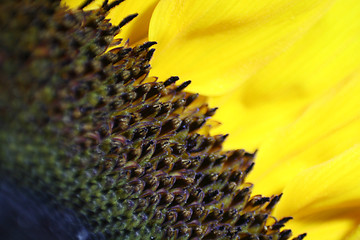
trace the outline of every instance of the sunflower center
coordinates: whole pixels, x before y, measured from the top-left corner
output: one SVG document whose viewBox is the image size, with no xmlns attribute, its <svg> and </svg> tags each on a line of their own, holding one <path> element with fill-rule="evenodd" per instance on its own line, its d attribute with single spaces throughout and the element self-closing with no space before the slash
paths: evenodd
<svg viewBox="0 0 360 240">
<path fill-rule="evenodd" d="M 148 76 L 150 68 L 149 62 L 154 50 L 150 48 L 154 43 L 150 42 L 131 48 L 114 38 L 121 28 L 137 15 L 128 16 L 117 26 L 112 26 L 106 18 L 108 12 L 121 1 L 104 2 L 100 9 L 91 11 L 82 10 L 90 1 L 85 2 L 77 11 L 61 7 L 58 2 L 42 0 L 23 1 L 18 5 L 9 0 L 0 5 L 4 14 L 1 19 L 2 29 L 0 54 L 1 68 L 1 115 L 2 123 L 0 128 L 1 154 L 1 174 L 7 179 L 34 192 L 47 192 L 52 202 L 74 211 L 84 222 L 88 222 L 93 232 L 104 234 L 107 239 L 125 238 L 164 239 L 290 239 L 291 230 L 280 230 L 289 217 L 278 221 L 270 215 L 280 196 L 267 197 L 251 196 L 251 185 L 244 180 L 252 168 L 254 155 L 243 150 L 222 151 L 222 145 L 227 135 L 212 136 L 201 134 L 207 126 L 207 120 L 217 111 L 197 99 L 198 95 L 183 91 L 191 81 L 176 86 L 177 76 L 163 81 Z M 302 239 L 305 234 L 294 239 Z"/>
</svg>

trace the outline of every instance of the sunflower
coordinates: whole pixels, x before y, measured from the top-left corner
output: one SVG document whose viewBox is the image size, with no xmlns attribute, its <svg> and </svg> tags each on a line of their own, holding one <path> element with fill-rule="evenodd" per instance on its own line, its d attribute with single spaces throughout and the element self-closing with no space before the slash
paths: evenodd
<svg viewBox="0 0 360 240">
<path fill-rule="evenodd" d="M 149 39 L 158 42 L 152 64 L 152 75 L 165 76 L 170 71 L 184 79 L 192 79 L 193 83 L 189 90 L 197 92 L 207 97 L 207 101 L 212 105 L 220 107 L 214 119 L 221 123 L 214 121 L 212 133 L 231 132 L 224 147 L 232 148 L 241 146 L 248 150 L 258 149 L 255 167 L 249 177 L 255 184 L 255 192 L 269 194 L 284 192 L 283 198 L 275 212 L 276 216 L 292 215 L 296 219 L 289 224 L 295 232 L 308 232 L 308 239 L 333 239 L 358 238 L 359 212 L 359 164 L 360 100 L 359 96 L 360 84 L 359 68 L 360 52 L 360 22 L 356 20 L 360 12 L 360 3 L 351 0 L 339 1 L 184 1 L 149 1 L 145 4 L 140 1 L 128 1 L 129 6 L 124 5 L 112 11 L 111 19 L 115 22 L 132 11 L 139 12 L 142 17 L 135 20 L 133 25 L 129 24 L 121 37 L 139 42 Z M 70 5 L 75 1 L 67 1 Z"/>
<path fill-rule="evenodd" d="M 351 21 L 358 16 L 360 5 L 355 1 L 230 1 L 222 2 L 212 1 L 149 1 L 145 2 L 129 0 L 112 9 L 107 16 L 113 25 L 121 24 L 123 18 L 136 11 L 140 15 L 123 28 L 117 37 L 129 40 L 129 45 L 134 46 L 149 40 L 158 42 L 152 61 L 150 74 L 165 80 L 170 73 L 184 80 L 190 79 L 194 82 L 186 88 L 190 92 L 199 92 L 203 97 L 202 101 L 221 107 L 210 123 L 210 134 L 228 132 L 232 133 L 225 143 L 225 148 L 230 149 L 241 146 L 250 151 L 258 150 L 255 167 L 249 178 L 255 185 L 253 192 L 268 195 L 283 193 L 282 199 L 275 209 L 275 216 L 280 218 L 291 215 L 296 219 L 289 225 L 297 235 L 307 231 L 309 239 L 356 239 L 359 234 L 358 226 L 359 194 L 359 149 L 357 137 L 360 129 L 359 118 L 360 100 L 358 96 L 360 86 L 359 75 L 357 71 L 360 45 L 358 40 L 359 23 Z M 90 4 L 86 9 L 95 9 L 102 5 L 103 1 Z M 71 7 L 78 7 L 78 1 L 64 1 Z"/>
</svg>

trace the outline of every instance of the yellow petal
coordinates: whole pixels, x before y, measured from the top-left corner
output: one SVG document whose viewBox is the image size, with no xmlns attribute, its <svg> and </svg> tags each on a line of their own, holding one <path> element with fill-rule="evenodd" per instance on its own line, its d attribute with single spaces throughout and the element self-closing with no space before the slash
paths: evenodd
<svg viewBox="0 0 360 240">
<path fill-rule="evenodd" d="M 345 239 L 348 240 L 356 240 L 360 239 L 360 226 L 359 224 L 353 233 L 351 233 L 351 235 L 347 238 Z"/>
<path fill-rule="evenodd" d="M 130 39 L 130 44 L 143 40 L 146 41 L 147 39 L 150 21 L 150 19 L 157 3 L 160 1 L 158 0 L 149 0 L 145 1 L 141 0 L 132 0 L 128 1 L 125 1 L 113 8 L 107 17 L 109 18 L 114 25 L 118 24 L 126 17 L 137 12 L 139 15 L 128 24 L 121 28 L 121 32 L 115 37 L 120 38 L 126 40 Z M 62 2 L 72 8 L 76 8 L 84 1 L 74 0 L 66 0 Z M 99 8 L 102 4 L 104 0 L 96 0 L 84 9 L 89 10 Z"/>
<path fill-rule="evenodd" d="M 305 107 L 318 96 L 359 67 L 360 59 L 360 49 L 360 21 L 354 21 L 360 14 L 360 2 L 356 0 L 342 0 L 336 2 L 326 14 L 297 42 L 283 54 L 270 63 L 238 88 L 225 97 L 210 98 L 210 104 L 214 106 L 221 106 L 214 118 L 223 124 L 212 133 L 217 134 L 225 131 L 231 133 L 226 143 L 227 148 L 243 147 L 251 151 L 260 147 L 262 142 L 277 129 L 294 121 Z"/>
<path fill-rule="evenodd" d="M 335 83 L 343 79 L 360 67 L 360 53 L 360 21 L 354 21 L 360 14 L 360 2 L 356 0 L 338 0 L 330 9 L 303 37 L 284 53 L 255 75 L 244 87 L 244 95 L 247 93 L 246 99 L 254 105 L 259 105 L 265 100 L 284 100 L 284 96 L 290 98 L 316 95 L 325 91 Z"/>
<path fill-rule="evenodd" d="M 303 233 L 307 233 L 306 240 L 337 240 L 346 239 L 346 236 L 354 229 L 356 225 L 353 220 L 349 219 L 337 219 L 319 218 L 316 220 L 311 221 L 310 219 L 302 220 L 295 219 L 287 223 L 286 226 L 287 229 L 291 229 L 293 233 L 293 237 Z M 358 240 L 358 238 L 355 239 Z"/>
<path fill-rule="evenodd" d="M 320 213 L 325 212 L 340 212 L 344 213 L 347 209 L 360 210 L 360 145 L 356 145 L 343 153 L 324 163 L 317 165 L 302 172 L 297 175 L 290 181 L 284 190 L 282 199 L 276 209 L 275 214 L 279 216 L 290 215 L 297 218 L 302 218 L 310 216 L 315 216 Z"/>
<path fill-rule="evenodd" d="M 297 1 L 275 0 L 230 0 L 226 1 L 176 0 L 164 0 L 159 3 L 150 22 L 149 39 L 159 42 L 152 63 L 152 74 L 164 78 L 169 77 L 169 72 L 180 76 L 183 80 L 192 79 L 193 83 L 189 89 L 207 95 L 221 95 L 235 88 L 285 50 L 304 34 L 327 10 L 333 1 L 309 0 Z"/>
<path fill-rule="evenodd" d="M 129 39 L 130 44 L 141 41 L 145 42 L 147 40 L 149 28 L 150 20 L 152 16 L 154 10 L 157 4 L 161 0 L 130 0 L 132 1 L 127 0 L 122 3 L 117 7 L 112 10 L 108 16 L 112 21 L 112 23 L 117 24 L 125 17 L 135 13 L 140 14 L 128 24 L 123 27 L 120 33 L 116 36 L 125 39 Z"/>
<path fill-rule="evenodd" d="M 297 234 L 306 231 L 309 235 L 309 239 L 342 239 L 350 234 L 355 235 L 354 230 L 360 220 L 360 145 L 356 145 L 340 155 L 328 161 L 306 170 L 300 173 L 290 181 L 284 190 L 283 196 L 274 213 L 278 218 L 291 215 L 296 219 L 286 227 L 292 228 Z"/>
<path fill-rule="evenodd" d="M 222 97 L 210 97 L 208 100 L 210 106 L 218 106 L 219 108 L 213 118 L 221 123 L 221 125 L 211 130 L 212 134 L 231 133 L 224 145 L 225 149 L 235 149 L 240 147 L 252 152 L 257 149 L 261 149 L 261 145 L 268 136 L 279 128 L 287 125 L 296 119 L 303 108 L 309 102 L 309 98 L 301 98 L 287 99 L 287 101 L 277 100 L 270 101 L 265 101 L 260 105 L 254 106 L 245 101 L 241 90 L 238 89 Z"/>
<path fill-rule="evenodd" d="M 355 144 L 359 143 L 360 121 L 360 77 L 358 72 L 357 74 L 345 80 L 331 90 L 308 108 L 297 121 L 285 128 L 278 131 L 267 139 L 259 150 L 255 168 L 249 177 L 249 181 L 256 183 L 254 191 L 267 195 L 279 193 L 291 178 L 301 171 L 316 164 L 326 161 L 339 154 Z"/>
</svg>

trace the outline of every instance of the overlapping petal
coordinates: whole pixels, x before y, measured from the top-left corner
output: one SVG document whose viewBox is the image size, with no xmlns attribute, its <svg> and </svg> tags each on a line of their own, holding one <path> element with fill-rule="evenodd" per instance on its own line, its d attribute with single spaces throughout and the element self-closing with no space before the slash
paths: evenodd
<svg viewBox="0 0 360 240">
<path fill-rule="evenodd" d="M 228 95 L 209 99 L 212 105 L 220 106 L 216 119 L 223 123 L 214 133 L 231 132 L 227 142 L 228 147 L 242 146 L 247 149 L 252 150 L 259 148 L 266 137 L 273 134 L 277 129 L 289 124 L 295 120 L 309 104 L 335 84 L 344 79 L 352 72 L 359 67 L 360 55 L 355 53 L 360 52 L 360 21 L 354 21 L 360 14 L 360 2 L 352 0 L 345 0 L 336 2 L 322 18 L 297 42 L 290 48 L 247 81 Z"/>
<path fill-rule="evenodd" d="M 333 234 L 340 234 L 341 238 L 349 234 L 354 227 L 360 223 L 360 170 L 360 145 L 356 145 L 343 153 L 326 162 L 305 170 L 289 181 L 284 190 L 283 198 L 280 204 L 276 207 L 275 215 L 282 216 L 293 215 L 297 220 L 294 227 L 300 231 L 307 229 L 311 239 L 316 239 L 315 234 L 322 232 L 322 228 Z M 342 224 L 334 229 L 330 225 L 335 224 Z M 310 227 L 314 224 L 318 225 L 314 230 Z M 330 237 L 326 239 L 341 239 L 328 236 Z M 322 221 L 322 225 L 317 223 Z"/>
<path fill-rule="evenodd" d="M 156 7 L 150 24 L 149 39 L 158 41 L 157 51 L 152 62 L 153 74 L 162 78 L 167 78 L 169 72 L 180 76 L 183 80 L 192 79 L 193 83 L 190 90 L 209 96 L 223 95 L 235 88 L 262 68 L 287 49 L 316 23 L 330 7 L 333 1 L 309 0 L 299 1 L 277 0 L 240 0 L 218 1 L 162 0 Z"/>
<path fill-rule="evenodd" d="M 255 182 L 255 190 L 267 194 L 272 194 L 281 191 L 292 178 L 296 174 L 301 171 L 316 164 L 326 161 L 348 149 L 350 147 L 359 142 L 360 122 L 360 81 L 359 72 L 350 76 L 325 94 L 306 109 L 302 115 L 293 123 L 275 133 L 266 140 L 259 151 L 257 161 L 257 165 L 250 177 L 251 181 Z"/>
</svg>

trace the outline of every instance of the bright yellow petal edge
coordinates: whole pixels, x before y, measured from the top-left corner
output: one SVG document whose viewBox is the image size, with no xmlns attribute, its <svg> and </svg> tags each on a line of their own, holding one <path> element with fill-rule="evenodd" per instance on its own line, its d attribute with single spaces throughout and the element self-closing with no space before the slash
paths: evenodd
<svg viewBox="0 0 360 240">
<path fill-rule="evenodd" d="M 352 21 L 359 11 L 359 4 L 355 1 L 337 1 L 326 15 L 327 8 L 320 14 L 323 18 L 318 15 L 319 19 L 309 26 L 310 31 L 305 31 L 304 36 L 293 42 L 280 55 L 264 65 L 260 60 L 260 66 L 246 82 L 240 78 L 240 82 L 233 80 L 228 83 L 235 82 L 239 90 L 234 90 L 224 98 L 210 98 L 211 105 L 222 105 L 218 114 L 218 118 L 223 124 L 219 131 L 230 131 L 234 136 L 230 140 L 229 146 L 261 147 L 259 153 L 254 173 L 263 178 L 264 188 L 271 192 L 278 192 L 285 187 L 284 196 L 276 213 L 280 216 L 281 211 L 297 209 L 299 203 L 294 204 L 288 196 L 294 186 L 299 185 L 300 177 L 296 174 L 300 171 L 320 174 L 326 174 L 326 170 L 319 166 L 306 169 L 318 163 L 325 162 L 336 154 L 340 154 L 335 159 L 341 159 L 359 149 L 355 147 L 342 154 L 345 149 L 358 141 L 357 135 L 359 127 L 358 117 L 355 106 L 359 101 L 354 91 L 338 105 L 330 105 L 337 102 L 327 102 L 321 98 L 326 98 L 328 88 L 335 85 L 335 93 L 337 87 L 336 82 L 343 80 L 354 69 L 358 67 L 358 54 L 352 54 L 359 52 L 359 41 L 355 41 L 359 35 L 357 21 Z M 298 210 L 307 216 L 298 216 L 294 214 L 295 220 L 288 226 L 299 232 L 309 232 L 309 239 L 358 239 L 359 233 L 355 230 L 359 223 L 354 214 L 347 215 L 346 210 L 340 215 L 337 209 L 341 207 L 334 202 L 333 208 L 320 210 L 315 216 L 308 208 Z M 169 10 L 165 4 L 173 4 L 172 13 L 193 14 L 196 10 L 201 13 L 201 7 L 193 9 L 191 3 L 184 1 L 160 1 L 161 9 Z M 317 98 L 328 108 L 315 122 L 306 120 L 303 114 L 310 116 L 308 112 L 312 109 L 316 113 Z M 187 74 L 194 82 L 198 82 L 199 86 L 193 86 L 199 92 L 212 94 L 207 85 L 203 91 L 204 79 L 211 80 L 211 75 L 192 78 L 192 73 Z M 321 207 L 323 199 L 318 197 L 324 193 L 324 189 L 313 188 L 312 184 L 307 184 L 301 193 L 306 195 L 307 191 L 314 190 L 312 197 Z M 281 168 L 275 166 L 276 172 L 264 178 L 260 171 L 276 161 Z M 226 114 L 222 114 L 221 109 L 232 111 L 240 109 L 236 114 L 240 117 L 245 115 L 245 119 L 240 124 L 234 120 L 234 113 L 230 119 Z M 163 16 L 152 27 L 168 30 L 168 21 Z M 203 68 L 197 65 L 198 56 L 191 56 L 191 68 L 187 65 L 182 67 L 186 73 L 194 67 Z M 152 37 L 161 44 L 174 47 L 175 51 L 179 51 L 177 43 L 173 44 L 171 39 L 162 41 Z M 171 56 L 173 62 L 181 64 L 184 58 L 183 54 Z M 342 125 L 347 121 L 341 121 L 342 113 L 354 118 L 349 124 Z M 301 145 L 307 141 L 316 145 L 309 150 L 304 151 Z M 189 7 L 186 11 L 180 12 L 177 6 L 188 3 Z M 358 206 L 344 204 L 352 212 L 358 212 Z M 288 146 L 288 142 L 283 140 L 283 135 L 296 140 Z M 312 181 L 316 185 L 322 185 L 325 180 L 320 178 Z M 160 74 L 167 74 L 171 66 L 158 70 Z M 321 128 L 322 119 L 334 119 Z M 353 193 L 348 193 L 347 198 L 356 197 L 356 187 Z M 233 134 L 233 129 L 243 125 L 243 131 L 239 130 Z M 285 155 L 294 150 L 296 155 L 291 155 L 290 160 Z M 249 145 L 239 144 L 246 140 L 251 136 Z M 255 127 L 249 127 L 257 118 L 258 122 Z M 331 139 L 327 138 L 326 132 L 330 133 L 334 130 L 336 134 L 329 134 Z M 349 109 L 342 112 L 338 112 L 344 106 Z M 359 166 L 350 164 L 355 170 L 359 170 Z M 342 179 L 338 179 L 339 184 L 347 184 Z M 159 48 L 159 55 L 167 52 Z M 343 169 L 334 169 L 341 175 Z M 229 60 L 228 65 L 233 64 L 234 60 Z M 194 46 L 189 46 L 189 50 L 194 50 Z M 233 71 L 227 70 L 225 76 Z M 306 138 L 299 141 L 298 136 Z M 193 27 L 201 29 L 202 25 Z M 340 31 L 346 32 L 342 34 L 336 34 Z M 157 61 L 165 61 L 159 57 Z M 254 108 L 263 104 L 266 106 Z M 321 141 L 317 141 L 322 134 Z M 327 148 L 332 150 L 328 154 Z M 185 32 L 190 30 L 185 27 Z M 254 44 L 254 50 L 258 45 Z M 265 147 L 260 143 L 261 139 Z M 179 18 L 180 24 L 183 19 Z M 268 106 L 269 101 L 273 104 Z M 220 16 L 220 20 L 225 17 Z"/>
<path fill-rule="evenodd" d="M 279 217 L 290 214 L 297 220 L 288 225 L 296 232 L 307 230 L 310 239 L 343 239 L 354 231 L 360 221 L 360 180 L 360 145 L 356 145 L 343 153 L 323 163 L 303 171 L 289 181 L 284 190 L 282 202 L 278 205 L 274 214 Z"/>
</svg>

